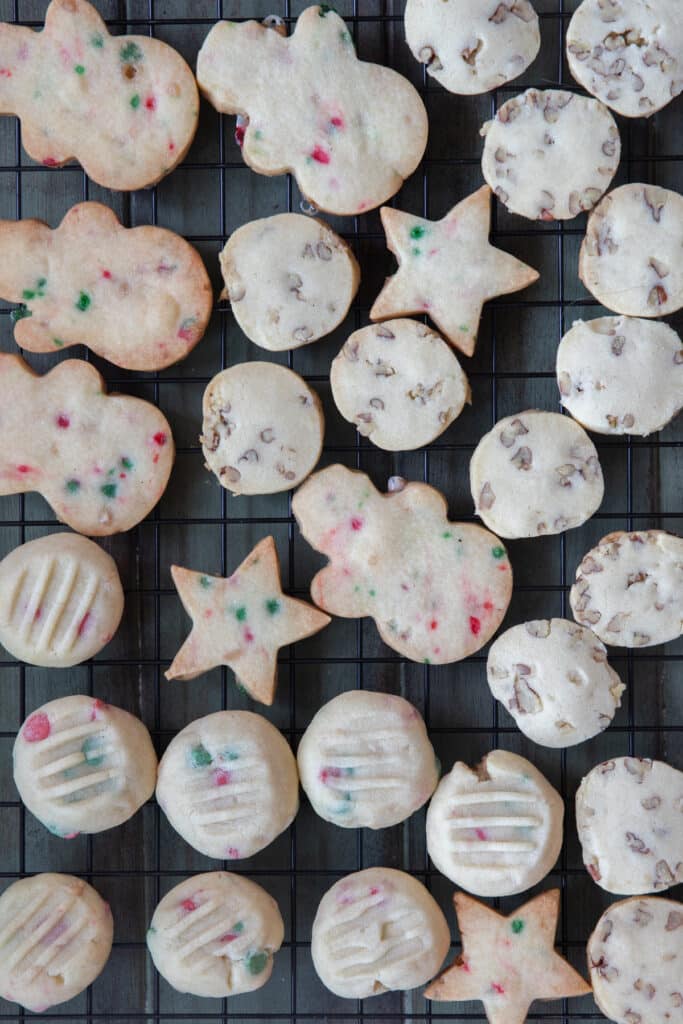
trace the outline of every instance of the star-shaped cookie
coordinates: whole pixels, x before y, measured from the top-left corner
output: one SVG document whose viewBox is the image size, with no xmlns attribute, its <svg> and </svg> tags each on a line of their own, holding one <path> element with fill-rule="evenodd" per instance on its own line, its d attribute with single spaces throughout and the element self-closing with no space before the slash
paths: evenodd
<svg viewBox="0 0 683 1024">
<path fill-rule="evenodd" d="M 399 263 L 398 271 L 386 281 L 370 312 L 371 320 L 382 320 L 392 317 L 427 313 L 453 346 L 469 356 L 473 355 L 483 304 L 489 299 L 523 289 L 538 280 L 538 272 L 507 253 L 492 246 L 489 241 L 491 189 L 485 185 L 455 206 L 442 220 L 432 221 L 385 206 L 380 211 L 388 247 Z"/>
<path fill-rule="evenodd" d="M 273 703 L 277 674 L 277 653 L 280 648 L 318 632 L 330 622 L 330 617 L 308 603 L 284 595 L 281 588 L 279 562 L 273 537 L 261 540 L 229 578 L 216 577 L 176 566 L 171 566 L 171 574 L 183 606 L 193 621 L 193 629 L 165 674 L 167 679 L 191 679 L 221 664 L 232 668 L 239 682 L 253 699 L 268 705 Z"/>
<path fill-rule="evenodd" d="M 454 894 L 454 902 L 464 949 L 454 963 L 443 971 L 426 989 L 424 997 L 437 1001 L 482 1000 L 489 1024 L 523 1024 L 531 1003 L 537 999 L 556 999 L 584 995 L 591 991 L 591 986 L 553 949 L 559 909 L 559 889 L 553 889 L 540 894 L 506 917 L 463 892 Z"/>
</svg>

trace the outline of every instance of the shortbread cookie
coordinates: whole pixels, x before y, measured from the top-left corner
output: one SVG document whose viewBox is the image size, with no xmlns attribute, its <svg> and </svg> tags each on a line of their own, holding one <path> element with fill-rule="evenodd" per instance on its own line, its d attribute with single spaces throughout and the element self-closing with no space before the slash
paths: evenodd
<svg viewBox="0 0 683 1024">
<path fill-rule="evenodd" d="M 293 213 L 286 213 L 249 222 L 233 233 L 220 254 L 220 264 L 225 286 L 221 297 L 229 299 L 234 317 L 248 338 L 269 351 L 291 350 L 313 342 L 334 330 L 345 318 L 360 283 L 360 269 L 351 249 L 328 225 L 311 217 Z"/>
<path fill-rule="evenodd" d="M 363 999 L 389 991 L 412 989 L 427 982 L 441 966 L 450 945 L 450 934 L 446 920 L 437 903 L 421 882 L 407 873 L 389 868 L 374 867 L 345 876 L 335 883 L 322 897 L 313 923 L 311 952 L 315 969 L 322 983 L 335 994 L 343 998 Z"/>
<path fill-rule="evenodd" d="M 0 112 L 20 117 L 22 142 L 27 154 L 47 167 L 56 167 L 76 158 L 92 180 L 107 188 L 130 191 L 154 184 L 171 171 L 187 154 L 198 124 L 199 99 L 193 74 L 183 58 L 168 44 L 148 36 L 111 36 L 96 9 L 84 0 L 52 0 L 47 10 L 44 31 L 37 33 L 27 28 L 9 24 L 0 24 Z"/>
<path fill-rule="evenodd" d="M 450 92 L 469 95 L 491 91 L 522 74 L 537 56 L 540 46 L 539 18 L 529 0 L 450 0 L 449 4 L 440 0 L 407 0 L 405 11 L 406 41 L 416 59 L 427 65 L 426 72 Z"/>
<path fill-rule="evenodd" d="M 262 716 L 246 711 L 220 711 L 190 723 L 171 741 L 159 764 L 156 798 L 173 828 L 194 848 L 207 856 L 219 859 L 240 859 L 252 856 L 268 845 L 290 825 L 298 810 L 298 777 L 296 761 L 288 744 L 279 731 Z"/>
<path fill-rule="evenodd" d="M 590 985 L 553 949 L 560 906 L 560 891 L 555 889 L 545 891 L 506 916 L 459 891 L 453 896 L 463 948 L 453 964 L 440 974 L 425 991 L 425 998 L 437 1001 L 482 1001 L 489 1024 L 524 1024 L 530 1006 L 536 999 L 553 1000 L 584 995 L 590 992 Z"/>
<path fill-rule="evenodd" d="M 618 128 L 608 109 L 596 100 L 562 90 L 541 91 L 530 89 L 521 95 L 510 99 L 499 108 L 494 118 L 483 125 L 481 133 L 485 138 L 482 160 L 483 177 L 509 211 L 534 220 L 548 221 L 570 219 L 582 212 L 593 208 L 608 187 L 618 168 L 621 148 Z"/>
<path fill-rule="evenodd" d="M 329 564 L 314 577 L 310 590 L 316 604 L 332 614 L 348 618 L 372 617 L 384 642 L 402 655 L 416 661 L 439 664 L 460 660 L 482 648 L 497 630 L 507 610 L 512 590 L 512 573 L 505 549 L 496 536 L 475 525 L 449 522 L 445 498 L 434 488 L 414 481 L 395 491 L 381 495 L 366 475 L 335 464 L 315 474 L 294 496 L 291 507 L 304 538 L 317 550 L 329 558 Z"/>
<path fill-rule="evenodd" d="M 606 649 L 591 630 L 564 619 L 553 618 L 549 620 L 534 620 L 511 627 L 494 641 L 489 651 L 487 666 L 487 679 L 492 693 L 507 709 L 522 732 L 539 745 L 556 748 L 570 747 L 598 735 L 611 723 L 625 687 L 618 675 L 608 664 Z"/>
<path fill-rule="evenodd" d="M 75 205 L 53 231 L 41 220 L 0 221 L 0 298 L 23 304 L 12 313 L 16 343 L 31 352 L 52 352 L 78 344 L 87 345 L 93 352 L 128 370 L 157 371 L 185 357 L 203 336 L 211 313 L 213 291 L 199 253 L 176 233 L 153 226 L 123 228 L 113 211 L 99 203 L 88 202 Z"/>
<path fill-rule="evenodd" d="M 108 961 L 113 941 L 113 922 L 109 904 L 84 880 L 66 874 L 46 873 L 23 878 L 12 883 L 0 896 L 0 996 L 38 1014 L 80 995 L 98 976 Z"/>
<path fill-rule="evenodd" d="M 166 679 L 192 679 L 219 665 L 226 665 L 234 671 L 239 683 L 253 699 L 269 705 L 273 702 L 277 679 L 277 654 L 279 649 L 318 632 L 330 622 L 330 618 L 309 603 L 282 594 L 278 555 L 273 537 L 267 537 L 260 541 L 229 578 L 216 577 L 176 566 L 171 566 L 171 574 L 183 606 L 193 621 L 192 631 L 176 655 L 166 675 Z"/>
<path fill-rule="evenodd" d="M 148 730 L 140 720 L 126 711 L 85 695 L 73 695 L 51 701 L 34 711 L 21 726 L 14 745 L 14 781 L 24 804 L 51 832 L 63 838 L 71 838 L 80 833 L 98 833 L 127 821 L 153 795 L 157 773 L 157 758 Z"/>
<path fill-rule="evenodd" d="M 591 627 L 604 643 L 627 648 L 651 646 L 675 639 L 683 632 L 681 610 L 683 603 L 683 538 L 660 530 L 615 532 L 606 536 L 585 555 L 576 572 L 576 581 L 570 590 L 570 603 L 575 619 Z"/>
<path fill-rule="evenodd" d="M 562 405 L 587 429 L 601 434 L 646 436 L 661 429 L 677 415 L 683 405 L 683 344 L 677 333 L 664 322 L 614 316 L 585 321 L 577 320 L 563 338 L 557 350 L 557 377 Z"/>
<path fill-rule="evenodd" d="M 400 319 L 362 328 L 351 335 L 332 364 L 330 372 L 331 389 L 337 407 L 346 420 L 355 424 L 360 434 L 368 437 L 380 448 L 391 451 L 411 450 L 425 446 L 438 437 L 458 417 L 466 402 L 471 401 L 468 381 L 455 356 L 440 336 L 418 321 Z"/>
<path fill-rule="evenodd" d="M 216 871 L 187 878 L 168 892 L 157 905 L 147 935 L 147 945 L 156 968 L 169 984 L 181 992 L 203 997 L 220 998 L 255 991 L 267 982 L 273 970 L 273 956 L 281 946 L 284 936 L 284 924 L 277 903 L 262 887 L 245 877 L 232 873 Z"/>
<path fill-rule="evenodd" d="M 683 266 L 679 259 L 683 241 L 683 195 L 654 185 L 625 184 L 606 195 L 590 215 L 579 255 L 579 276 L 586 287 L 601 304 L 618 313 L 632 316 L 657 317 L 672 313 L 683 305 Z"/>
<path fill-rule="evenodd" d="M 105 393 L 103 376 L 89 363 L 74 359 L 63 361 L 41 378 L 17 355 L 0 354 L 0 496 L 38 491 L 51 506 L 58 519 L 79 532 L 94 535 L 106 535 L 128 530 L 142 520 L 160 499 L 168 482 L 175 451 L 169 423 L 157 407 L 136 397 Z"/>
<path fill-rule="evenodd" d="M 291 38 L 253 20 L 241 24 L 223 21 L 213 27 L 200 50 L 197 63 L 197 77 L 201 91 L 220 112 L 244 115 L 242 151 L 245 162 L 255 171 L 269 176 L 292 172 L 303 195 L 318 208 L 335 214 L 352 215 L 374 208 L 394 195 L 419 164 L 426 146 L 428 127 L 426 110 L 415 88 L 402 76 L 388 68 L 358 60 L 350 32 L 340 17 L 327 5 L 307 7 L 299 17 Z"/>
<path fill-rule="evenodd" d="M 582 87 L 625 117 L 649 116 L 666 105 L 683 90 L 683 27 L 678 0 L 583 0 L 570 20 L 566 36 L 566 51 L 571 74 Z"/>
<path fill-rule="evenodd" d="M 203 399 L 202 450 L 209 469 L 216 475 L 221 485 L 236 495 L 270 494 L 295 488 L 312 470 L 321 455 L 324 430 L 322 407 L 316 392 L 297 374 L 282 365 L 256 361 L 236 365 L 217 374 L 206 388 Z"/>
<path fill-rule="evenodd" d="M 473 769 L 458 761 L 450 773 L 442 778 L 430 803 L 427 814 L 427 846 L 429 855 L 439 871 L 462 888 L 481 896 L 501 896 L 515 894 L 530 888 L 545 877 L 555 864 L 562 845 L 564 804 L 561 797 L 542 774 L 528 761 L 519 755 L 503 750 L 493 750 Z"/>
<path fill-rule="evenodd" d="M 345 828 L 368 827 L 374 829 L 388 827 L 404 821 L 428 800 L 437 785 L 439 772 L 433 748 L 428 738 L 424 721 L 416 708 L 400 696 L 362 690 L 352 690 L 335 697 L 316 713 L 300 741 L 297 756 L 301 783 L 316 813 L 326 820 Z"/>
<path fill-rule="evenodd" d="M 507 538 L 525 538 L 558 533 L 579 526 L 592 516 L 601 504 L 604 492 L 604 481 L 595 446 L 582 428 L 570 418 L 556 413 L 529 410 L 500 420 L 480 441 L 470 461 L 470 485 L 476 512 L 490 529 Z"/>
</svg>

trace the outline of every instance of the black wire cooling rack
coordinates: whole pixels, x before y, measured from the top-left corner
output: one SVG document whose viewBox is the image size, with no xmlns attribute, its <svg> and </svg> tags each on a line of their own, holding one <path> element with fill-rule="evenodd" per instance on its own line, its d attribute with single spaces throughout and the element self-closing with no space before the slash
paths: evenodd
<svg viewBox="0 0 683 1024">
<path fill-rule="evenodd" d="M 183 363 L 157 374 L 129 374 L 92 357 L 112 389 L 138 394 L 159 404 L 171 421 L 179 453 L 169 489 L 150 517 L 131 532 L 102 542 L 119 563 L 126 593 L 126 612 L 119 634 L 96 660 L 68 671 L 50 671 L 0 659 L 0 875 L 2 887 L 26 874 L 55 869 L 85 876 L 111 902 L 115 924 L 114 950 L 106 970 L 86 994 L 37 1018 L 0 999 L 0 1020 L 121 1021 L 367 1022 L 485 1021 L 481 1004 L 429 1004 L 418 992 L 388 994 L 361 1002 L 339 1000 L 324 989 L 313 972 L 309 951 L 311 921 L 322 893 L 341 875 L 376 863 L 405 868 L 426 882 L 448 915 L 457 940 L 449 883 L 430 866 L 425 849 L 423 811 L 406 824 L 376 833 L 337 829 L 315 817 L 305 801 L 292 829 L 250 861 L 226 865 L 253 877 L 276 897 L 285 919 L 286 935 L 269 984 L 252 995 L 221 1001 L 181 996 L 158 978 L 145 951 L 145 931 L 157 899 L 185 875 L 219 866 L 189 849 L 169 828 L 154 801 L 119 829 L 67 843 L 50 835 L 21 806 L 11 779 L 11 747 L 19 724 L 34 707 L 61 694 L 87 692 L 127 708 L 146 720 L 159 752 L 186 722 L 220 708 L 251 706 L 223 669 L 190 683 L 167 683 L 162 675 L 189 628 L 169 578 L 171 562 L 227 575 L 260 537 L 273 533 L 281 556 L 285 586 L 303 597 L 319 560 L 297 534 L 287 496 L 231 498 L 203 468 L 199 440 L 202 390 L 217 371 L 243 359 L 277 359 L 246 342 L 225 304 L 217 306 L 207 336 Z M 496 745 L 522 752 L 542 769 L 566 799 L 565 838 L 559 863 L 539 888 L 561 888 L 560 950 L 584 973 L 586 937 L 609 900 L 583 870 L 573 822 L 573 795 L 582 775 L 604 757 L 626 754 L 657 757 L 683 768 L 683 688 L 679 679 L 682 643 L 631 652 L 613 650 L 610 660 L 628 686 L 623 705 L 607 733 L 575 748 L 560 752 L 534 746 L 490 697 L 484 674 L 485 651 L 455 666 L 429 667 L 406 662 L 380 643 L 372 623 L 337 620 L 325 632 L 281 653 L 278 691 L 273 709 L 256 708 L 282 729 L 294 747 L 317 707 L 340 691 L 358 686 L 403 693 L 421 709 L 445 771 L 458 759 L 475 762 Z M 431 482 L 447 495 L 452 518 L 472 519 L 467 473 L 470 453 L 483 433 L 501 416 L 530 407 L 559 409 L 553 362 L 557 344 L 574 319 L 602 312 L 577 281 L 577 257 L 586 218 L 564 223 L 530 223 L 493 206 L 492 239 L 542 271 L 536 286 L 486 307 L 475 358 L 463 361 L 472 386 L 473 404 L 437 442 L 420 452 L 392 455 L 376 450 L 339 417 L 329 396 L 329 364 L 349 332 L 367 322 L 369 308 L 391 266 L 377 212 L 354 218 L 326 218 L 353 246 L 364 274 L 358 299 L 345 324 L 330 338 L 282 357 L 321 394 L 328 424 L 323 463 L 337 461 L 366 470 L 381 488 L 392 473 Z M 186 161 L 156 188 L 124 196 L 99 189 L 76 166 L 55 170 L 35 165 L 22 151 L 19 125 L 11 118 L 0 118 L 0 217 L 40 217 L 55 226 L 74 202 L 97 198 L 114 208 L 125 224 L 156 223 L 183 233 L 201 251 L 219 293 L 217 254 L 232 230 L 252 218 L 299 208 L 300 195 L 290 178 L 263 179 L 245 167 L 233 138 L 234 123 L 203 103 L 199 133 Z M 542 52 L 522 79 L 483 97 L 453 97 L 425 77 L 403 42 L 402 5 L 391 0 L 345 0 L 335 6 L 347 20 L 361 57 L 394 66 L 420 87 L 430 114 L 430 142 L 424 162 L 394 201 L 400 208 L 436 218 L 481 184 L 479 127 L 504 100 L 530 86 L 575 88 L 563 58 L 563 35 L 577 0 L 534 0 L 541 19 Z M 683 533 L 680 479 L 683 437 L 680 421 L 646 440 L 596 438 L 606 479 L 605 501 L 592 521 L 566 535 L 509 544 L 516 589 L 506 626 L 527 618 L 566 614 L 568 586 L 582 554 L 609 530 L 656 527 Z M 198 48 L 214 21 L 280 14 L 290 26 L 305 4 L 288 0 L 98 0 L 112 31 L 154 35 L 176 46 L 194 67 Z M 683 135 L 680 98 L 648 121 L 620 122 L 623 151 L 617 183 L 641 180 L 683 190 Z M 34 494 L 0 499 L 0 554 L 57 526 L 47 505 Z M 602 1019 L 591 998 L 534 1005 L 530 1020 L 563 1023 Z M 42 27 L 46 0 L 0 0 L 0 19 Z M 8 310 L 0 311 L 0 346 L 15 352 Z M 28 355 L 31 365 L 44 372 L 55 359 Z M 509 910 L 526 897 L 494 901 Z"/>
</svg>

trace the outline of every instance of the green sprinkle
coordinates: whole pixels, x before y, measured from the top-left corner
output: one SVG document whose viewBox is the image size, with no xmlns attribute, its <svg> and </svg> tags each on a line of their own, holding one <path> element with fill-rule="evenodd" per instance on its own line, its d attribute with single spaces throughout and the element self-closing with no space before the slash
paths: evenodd
<svg viewBox="0 0 683 1024">
<path fill-rule="evenodd" d="M 342 30 L 339 34 L 341 41 L 346 44 L 351 44 L 351 38 L 350 34 L 346 31 Z"/>
<path fill-rule="evenodd" d="M 413 256 L 419 256 L 422 254 L 422 250 L 416 247 L 415 247 L 411 250 Z"/>
<path fill-rule="evenodd" d="M 156 934 L 156 929 L 154 926 L 150 925 L 147 931 L 147 934 L 150 935 Z"/>
<path fill-rule="evenodd" d="M 31 300 L 35 298 L 35 291 L 26 289 L 22 291 L 22 298 L 27 301 Z"/>
<path fill-rule="evenodd" d="M 121 47 L 119 56 L 121 61 L 124 63 L 139 63 L 143 58 L 143 54 L 141 48 L 135 43 L 130 41 L 122 47 Z"/>
<path fill-rule="evenodd" d="M 425 236 L 426 228 L 422 225 L 415 225 L 410 231 L 410 237 L 415 240 L 418 240 Z"/>
<path fill-rule="evenodd" d="M 192 748 L 189 754 L 189 760 L 192 767 L 197 768 L 206 767 L 212 763 L 212 758 L 210 754 L 202 744 L 199 744 Z"/>
<path fill-rule="evenodd" d="M 81 485 L 79 481 L 75 479 L 71 479 L 66 482 L 66 488 L 68 492 L 72 494 L 76 494 L 80 489 Z"/>
<path fill-rule="evenodd" d="M 116 467 L 112 467 L 108 472 L 107 475 L 110 476 L 114 475 L 116 472 Z"/>
<path fill-rule="evenodd" d="M 88 737 L 84 742 L 81 749 L 89 766 L 94 767 L 100 766 L 105 761 L 105 755 L 101 753 L 101 743 L 99 738 L 95 737 Z"/>
<path fill-rule="evenodd" d="M 140 104 L 140 96 L 136 93 L 130 100 L 130 105 L 133 109 L 137 109 Z"/>
<path fill-rule="evenodd" d="M 236 934 L 241 934 L 244 929 L 244 925 L 242 921 L 237 921 L 230 930 L 231 933 Z"/>
<path fill-rule="evenodd" d="M 125 456 L 121 458 L 121 466 L 127 470 L 131 470 L 135 467 L 133 461 L 129 458 Z"/>
<path fill-rule="evenodd" d="M 424 664 L 429 665 L 431 664 L 431 662 L 429 658 L 424 658 L 423 661 Z"/>
<path fill-rule="evenodd" d="M 261 973 L 267 966 L 269 959 L 267 952 L 256 952 L 248 955 L 247 960 L 247 968 L 250 974 L 257 975 Z"/>
<path fill-rule="evenodd" d="M 376 596 L 376 592 L 375 589 L 369 589 L 368 592 L 369 596 L 374 597 Z"/>
<path fill-rule="evenodd" d="M 504 548 L 501 546 L 497 546 L 491 549 L 492 556 L 496 559 L 500 559 L 504 557 L 506 553 Z"/>
<path fill-rule="evenodd" d="M 37 293 L 41 296 L 44 292 L 44 289 L 47 283 L 47 279 L 43 277 L 39 278 L 36 284 Z"/>
<path fill-rule="evenodd" d="M 442 533 L 443 540 L 444 539 L 451 539 L 453 535 L 450 531 L 446 531 Z"/>
<path fill-rule="evenodd" d="M 64 347 L 65 342 L 61 339 L 57 338 L 53 338 L 52 340 L 55 347 L 59 348 Z"/>
<path fill-rule="evenodd" d="M 222 760 L 233 761 L 239 759 L 239 754 L 229 748 L 220 755 Z"/>
<path fill-rule="evenodd" d="M 257 129 L 254 134 L 255 140 L 259 141 L 263 139 L 263 133 L 261 130 Z"/>
<path fill-rule="evenodd" d="M 200 586 L 205 589 L 209 589 L 212 585 L 212 581 L 207 575 L 201 575 L 199 581 Z"/>
<path fill-rule="evenodd" d="M 103 36 L 99 33 L 95 33 L 90 40 L 92 46 L 97 49 L 102 49 L 104 44 Z"/>
<path fill-rule="evenodd" d="M 271 615 L 277 614 L 280 610 L 280 601 L 274 597 L 270 599 L 266 600 L 265 604 L 267 612 Z"/>
<path fill-rule="evenodd" d="M 514 934 L 518 934 L 522 932 L 525 926 L 525 922 L 521 919 L 513 919 L 511 924 L 511 928 Z"/>
<path fill-rule="evenodd" d="M 76 74 L 81 76 L 85 74 L 85 70 L 86 70 L 84 66 L 80 64 L 78 64 L 74 66 L 74 70 Z"/>
<path fill-rule="evenodd" d="M 81 291 L 79 294 L 79 297 L 74 307 L 81 311 L 87 311 L 91 304 L 91 297 L 85 292 Z"/>
<path fill-rule="evenodd" d="M 326 4 L 320 4 L 318 13 L 320 18 L 324 18 L 329 12 L 334 12 L 334 8 Z"/>
<path fill-rule="evenodd" d="M 246 620 L 247 615 L 247 611 L 246 606 L 242 605 L 236 608 L 234 613 L 237 620 L 241 622 Z"/>
<path fill-rule="evenodd" d="M 27 318 L 32 316 L 32 311 L 28 310 L 26 306 L 22 304 L 17 308 L 11 311 L 10 316 L 13 323 L 15 323 L 22 319 Z"/>
<path fill-rule="evenodd" d="M 100 490 L 103 495 L 107 498 L 111 499 L 116 497 L 117 489 L 117 485 L 114 483 L 108 483 L 101 486 Z"/>
<path fill-rule="evenodd" d="M 458 329 L 463 332 L 466 332 L 470 330 L 470 328 L 468 324 L 461 324 Z"/>
<path fill-rule="evenodd" d="M 347 776 L 353 776 L 354 774 L 354 768 L 352 767 L 346 767 L 343 773 Z"/>
</svg>

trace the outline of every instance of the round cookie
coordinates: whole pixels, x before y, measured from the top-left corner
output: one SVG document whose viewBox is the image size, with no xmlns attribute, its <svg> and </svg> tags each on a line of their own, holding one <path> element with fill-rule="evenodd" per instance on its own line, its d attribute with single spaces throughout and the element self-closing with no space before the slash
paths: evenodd
<svg viewBox="0 0 683 1024">
<path fill-rule="evenodd" d="M 221 485 L 237 495 L 268 494 L 293 489 L 312 471 L 321 454 L 324 429 L 322 406 L 316 393 L 294 372 L 278 364 L 265 362 L 250 362 L 236 365 L 217 374 L 206 387 L 203 400 L 202 449 L 208 467 L 217 477 Z"/>
<path fill-rule="evenodd" d="M 248 711 L 220 711 L 192 722 L 173 738 L 160 761 L 156 797 L 171 825 L 192 847 L 207 856 L 219 859 L 240 859 L 252 856 L 268 845 L 290 825 L 298 809 L 298 778 L 296 760 L 282 734 L 266 718 Z"/>
<path fill-rule="evenodd" d="M 277 903 L 263 888 L 247 878 L 233 873 L 215 871 L 187 878 L 168 892 L 157 905 L 147 935 L 147 945 L 156 968 L 169 984 L 178 991 L 202 997 L 221 998 L 256 991 L 267 982 L 273 970 L 273 955 L 281 946 L 284 936 L 284 924 Z"/>
<path fill-rule="evenodd" d="M 621 695 L 625 688 L 618 675 L 608 664 L 606 649 L 591 630 L 564 619 L 528 621 L 512 627 L 499 636 L 490 647 L 487 664 L 487 680 L 493 696 L 505 706 L 522 732 L 538 744 L 554 748 L 573 746 L 597 735 L 608 727 L 621 703 Z"/>
<path fill-rule="evenodd" d="M 647 897 L 628 899 L 612 903 L 602 915 L 589 939 L 587 948 L 588 966 L 595 1001 L 607 1018 L 619 1024 L 678 1024 L 683 1006 L 683 985 L 680 967 L 683 936 L 683 904 L 669 899 Z"/>
<path fill-rule="evenodd" d="M 657 186 L 635 183 L 620 186 L 604 197 L 589 217 L 579 256 L 579 277 L 598 302 L 617 313 L 633 316 L 658 317 L 674 312 L 683 305 L 683 265 L 680 260 L 680 252 L 683 245 L 683 195 Z"/>
<path fill-rule="evenodd" d="M 411 450 L 425 446 L 438 437 L 457 417 L 470 399 L 470 390 L 467 378 L 453 352 L 442 338 L 423 324 L 409 319 L 397 319 L 365 327 L 352 334 L 332 363 L 330 377 L 333 398 L 342 416 L 380 448 L 391 451 Z"/>
<path fill-rule="evenodd" d="M 343 998 L 363 999 L 389 991 L 412 989 L 427 982 L 441 966 L 450 945 L 450 933 L 446 920 L 437 903 L 421 882 L 405 872 L 383 867 L 373 867 L 340 878 L 322 897 L 313 923 L 311 953 L 315 969 L 320 979 L 329 990 Z"/>
<path fill-rule="evenodd" d="M 541 881 L 555 864 L 562 845 L 564 805 L 561 797 L 540 772 L 528 761 L 519 755 L 503 750 L 493 750 L 473 769 L 458 761 L 450 773 L 442 778 L 429 805 L 426 824 L 428 853 L 438 870 L 456 884 L 468 891 L 480 896 L 503 896 L 521 892 Z"/>
<path fill-rule="evenodd" d="M 256 344 L 270 351 L 291 350 L 308 344 L 330 333 L 344 320 L 359 285 L 360 269 L 350 247 L 325 223 L 302 214 L 286 213 L 248 222 L 231 235 L 219 258 L 225 287 L 221 297 L 230 301 L 233 314 L 244 333 Z"/>
<path fill-rule="evenodd" d="M 483 125 L 480 134 L 485 137 L 482 161 L 483 176 L 497 196 L 510 212 L 535 220 L 549 221 L 570 219 L 594 206 L 608 187 L 618 168 L 621 148 L 619 134 L 615 121 L 605 106 L 595 100 L 562 90 L 530 90 L 505 102 L 498 110 L 495 117 Z"/>
<path fill-rule="evenodd" d="M 676 639 L 682 632 L 681 608 L 683 604 L 683 539 L 661 530 L 616 532 L 606 536 L 585 555 L 576 572 L 576 580 L 570 591 L 570 602 L 573 614 L 577 621 L 592 628 L 605 644 L 629 648 L 650 646 Z"/>
<path fill-rule="evenodd" d="M 585 866 L 594 881 L 608 892 L 629 895 L 660 891 L 683 881 L 683 773 L 663 762 L 631 757 L 618 757 L 599 764 L 584 777 L 576 794 L 576 823 Z"/>
<path fill-rule="evenodd" d="M 24 805 L 53 833 L 64 838 L 72 838 L 79 833 L 97 833 L 121 824 L 133 816 L 154 792 L 157 770 L 157 758 L 148 730 L 140 720 L 126 711 L 86 695 L 73 695 L 51 701 L 34 711 L 21 726 L 13 748 L 14 780 Z"/>
<path fill-rule="evenodd" d="M 405 820 L 429 799 L 438 781 L 438 766 L 422 717 L 414 706 L 400 696 L 362 690 L 352 690 L 341 694 L 327 703 L 316 713 L 300 741 L 297 756 L 301 783 L 316 813 L 326 820 L 345 828 L 368 827 L 374 829 L 389 827 Z"/>
<path fill-rule="evenodd" d="M 84 880 L 66 874 L 44 873 L 16 880 L 0 895 L 0 996 L 36 1013 L 41 1013 L 80 994 L 99 976 L 109 958 L 113 939 L 113 923 L 109 904 Z"/>
<path fill-rule="evenodd" d="M 628 317 L 603 317 L 586 322 L 577 320 L 563 338 L 557 350 L 557 377 L 562 405 L 587 429 L 601 434 L 646 436 L 661 429 L 678 414 L 683 404 L 683 345 L 677 333 L 665 323 Z"/>
<path fill-rule="evenodd" d="M 476 512 L 490 529 L 505 538 L 525 538 L 558 533 L 579 526 L 591 517 L 601 504 L 604 491 L 603 475 L 595 447 L 583 429 L 569 417 L 557 413 L 529 410 L 498 421 L 493 429 L 480 440 L 470 461 L 470 484 Z"/>
<path fill-rule="evenodd" d="M 440 0 L 407 0 L 405 11 L 406 40 L 415 58 L 428 66 L 426 72 L 450 92 L 469 95 L 491 91 L 522 74 L 537 56 L 540 46 L 539 18 L 529 0 L 450 0 L 449 4 Z"/>
</svg>

